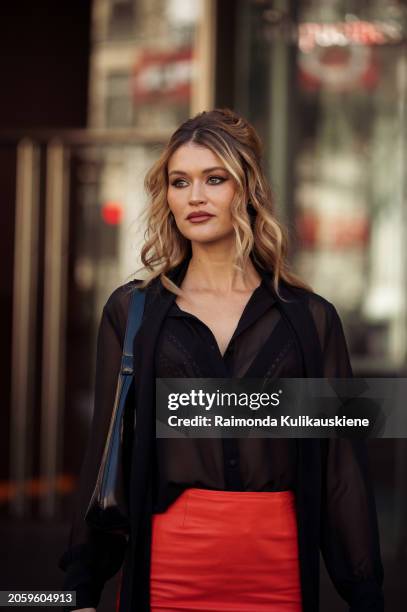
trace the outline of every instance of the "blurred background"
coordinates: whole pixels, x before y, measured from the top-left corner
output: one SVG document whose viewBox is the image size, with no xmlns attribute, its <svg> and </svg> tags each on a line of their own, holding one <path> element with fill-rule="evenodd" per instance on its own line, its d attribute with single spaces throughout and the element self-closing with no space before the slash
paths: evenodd
<svg viewBox="0 0 407 612">
<path fill-rule="evenodd" d="M 263 140 L 266 164 L 275 195 L 278 214 L 291 230 L 293 267 L 321 294 L 336 304 L 344 324 L 356 376 L 403 377 L 407 376 L 407 5 L 403 0 L 101 0 L 23 2 L 2 3 L 0 23 L 0 186 L 1 396 L 5 400 L 0 418 L 0 589 L 61 589 L 63 575 L 56 562 L 66 547 L 72 509 L 72 495 L 83 457 L 91 419 L 97 329 L 103 304 L 114 288 L 130 279 L 139 265 L 138 253 L 143 229 L 138 218 L 145 201 L 142 178 L 177 124 L 199 111 L 225 105 L 243 114 L 256 126 Z M 369 451 L 378 508 L 385 575 L 387 611 L 405 611 L 407 596 L 407 440 L 370 440 Z M 322 568 L 321 610 L 345 610 Z M 106 587 L 99 610 L 113 610 L 117 576 Z"/>
</svg>

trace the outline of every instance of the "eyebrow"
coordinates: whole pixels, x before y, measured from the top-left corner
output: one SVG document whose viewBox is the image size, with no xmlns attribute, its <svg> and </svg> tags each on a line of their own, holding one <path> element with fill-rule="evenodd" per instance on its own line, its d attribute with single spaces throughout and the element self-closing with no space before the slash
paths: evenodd
<svg viewBox="0 0 407 612">
<path fill-rule="evenodd" d="M 227 172 L 226 168 L 218 166 L 213 167 L 209 168 L 208 168 L 202 171 L 202 174 L 206 174 L 210 172 L 212 172 L 216 170 L 222 170 Z M 169 174 L 168 176 L 171 176 L 173 174 L 188 175 L 188 173 L 184 171 L 178 170 L 172 170 Z"/>
</svg>

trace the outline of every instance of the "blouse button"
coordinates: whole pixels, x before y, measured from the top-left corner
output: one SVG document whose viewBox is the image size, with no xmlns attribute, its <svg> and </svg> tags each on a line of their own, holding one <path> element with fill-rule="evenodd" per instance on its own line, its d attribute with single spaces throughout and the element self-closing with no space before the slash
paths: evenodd
<svg viewBox="0 0 407 612">
<path fill-rule="evenodd" d="M 229 466 L 234 467 L 235 467 L 237 463 L 236 459 L 231 458 L 230 460 L 229 458 L 228 464 L 229 462 Z"/>
</svg>

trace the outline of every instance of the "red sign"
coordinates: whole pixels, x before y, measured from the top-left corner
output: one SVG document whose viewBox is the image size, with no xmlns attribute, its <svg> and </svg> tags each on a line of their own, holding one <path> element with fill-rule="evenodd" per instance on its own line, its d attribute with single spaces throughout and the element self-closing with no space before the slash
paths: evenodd
<svg viewBox="0 0 407 612">
<path fill-rule="evenodd" d="M 335 46 L 331 47 L 315 47 L 312 52 L 300 54 L 299 59 L 299 80 L 302 87 L 312 91 L 318 89 L 322 86 L 335 91 L 345 91 L 352 90 L 356 87 L 367 89 L 373 89 L 379 81 L 379 67 L 377 59 L 369 46 L 352 45 L 345 47 Z"/>
<path fill-rule="evenodd" d="M 308 211 L 300 214 L 296 220 L 296 228 L 299 239 L 303 248 L 315 248 L 319 246 L 335 249 L 339 249 L 355 247 L 365 247 L 369 240 L 370 229 L 368 220 L 365 216 L 347 217 L 333 217 L 329 219 L 323 219 L 314 211 Z"/>
<path fill-rule="evenodd" d="M 103 204 L 101 211 L 102 218 L 104 222 L 108 225 L 117 225 L 121 223 L 123 215 L 123 207 L 120 203 L 111 201 L 112 202 L 107 202 Z"/>
<path fill-rule="evenodd" d="M 315 47 L 344 46 L 355 44 L 370 46 L 377 45 L 381 45 L 401 42 L 403 39 L 402 25 L 394 22 L 385 22 L 376 20 L 371 22 L 355 19 L 343 22 L 332 22 L 320 23 L 304 22 L 299 25 L 299 46 L 301 51 L 305 53 L 312 51 Z"/>
<path fill-rule="evenodd" d="M 191 84 L 193 68 L 193 58 L 192 47 L 167 52 L 144 51 L 134 67 L 132 85 L 134 104 L 164 100 L 181 101 L 188 101 L 191 94 Z"/>
</svg>

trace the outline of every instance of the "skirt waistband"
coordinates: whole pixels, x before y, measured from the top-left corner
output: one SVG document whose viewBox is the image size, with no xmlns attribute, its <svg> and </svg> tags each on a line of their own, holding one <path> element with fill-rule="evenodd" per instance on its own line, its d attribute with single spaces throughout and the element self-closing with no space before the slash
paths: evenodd
<svg viewBox="0 0 407 612">
<path fill-rule="evenodd" d="M 290 490 L 273 492 L 269 491 L 255 492 L 214 490 L 191 487 L 183 491 L 181 495 L 168 507 L 164 513 L 158 513 L 152 516 L 159 516 L 165 514 L 181 512 L 185 505 L 213 509 L 217 507 L 221 510 L 227 512 L 233 512 L 233 506 L 244 507 L 247 513 L 250 507 L 251 513 L 273 512 L 277 514 L 286 510 L 292 511 L 295 507 L 295 496 L 294 491 Z"/>
<path fill-rule="evenodd" d="M 232 502 L 236 501 L 251 500 L 261 502 L 270 502 L 274 503 L 292 501 L 295 499 L 294 491 L 290 490 L 282 491 L 263 491 L 259 492 L 247 491 L 231 491 L 197 488 L 192 487 L 185 490 L 183 494 L 186 494 L 189 498 L 193 497 L 213 500 L 217 499 L 221 501 L 228 501 Z"/>
</svg>

